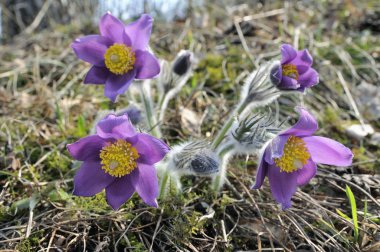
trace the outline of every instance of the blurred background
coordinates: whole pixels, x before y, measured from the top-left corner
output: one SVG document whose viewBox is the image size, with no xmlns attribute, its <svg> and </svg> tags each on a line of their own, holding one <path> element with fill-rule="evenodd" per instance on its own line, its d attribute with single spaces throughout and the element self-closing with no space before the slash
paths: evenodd
<svg viewBox="0 0 380 252">
<path fill-rule="evenodd" d="M 4 251 L 277 251 L 380 251 L 380 5 L 378 0 L 368 1 L 351 0 L 293 1 L 241 1 L 162 0 L 150 1 L 117 0 L 81 1 L 57 0 L 0 0 L 0 248 Z M 177 97 L 170 102 L 162 127 L 164 140 L 171 145 L 190 139 L 212 138 L 238 102 L 241 88 L 247 75 L 263 63 L 280 56 L 279 48 L 282 43 L 288 43 L 300 49 L 307 48 L 314 59 L 313 67 L 320 73 L 320 83 L 303 95 L 283 95 L 278 102 L 260 112 L 276 111 L 280 107 L 279 121 L 291 118 L 290 125 L 298 118 L 293 109 L 298 104 L 304 105 L 318 118 L 319 128 L 317 134 L 337 140 L 350 148 L 355 154 L 353 165 L 347 168 L 320 165 L 316 178 L 295 194 L 292 209 L 282 213 L 271 197 L 268 182 L 261 191 L 249 190 L 255 178 L 257 159 L 255 155 L 234 157 L 228 171 L 228 181 L 219 197 L 213 197 L 209 190 L 210 179 L 187 177 L 182 179 L 183 193 L 160 200 L 160 209 L 147 208 L 138 197 L 134 197 L 117 212 L 111 210 L 101 193 L 95 197 L 81 198 L 71 196 L 74 174 L 79 165 L 70 158 L 65 146 L 90 133 L 100 111 L 121 110 L 130 105 L 133 88 L 116 103 L 111 103 L 103 94 L 103 86 L 83 85 L 83 79 L 90 66 L 74 56 L 70 45 L 75 38 L 98 33 L 98 20 L 107 10 L 127 23 L 133 21 L 143 13 L 149 13 L 155 18 L 150 45 L 158 58 L 171 62 L 181 50 L 191 50 L 194 54 L 193 75 Z M 353 209 L 352 198 L 345 193 L 347 184 L 352 190 L 357 205 Z M 156 96 L 156 86 L 152 84 L 152 94 Z"/>
</svg>

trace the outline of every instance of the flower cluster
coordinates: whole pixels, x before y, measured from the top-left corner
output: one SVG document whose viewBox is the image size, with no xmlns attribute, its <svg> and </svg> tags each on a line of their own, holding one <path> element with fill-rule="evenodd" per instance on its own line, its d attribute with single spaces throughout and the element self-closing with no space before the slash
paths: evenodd
<svg viewBox="0 0 380 252">
<path fill-rule="evenodd" d="M 149 81 L 144 81 L 140 86 L 141 100 L 144 105 L 146 121 L 154 136 L 136 131 L 133 125 L 142 122 L 142 115 L 138 109 L 130 107 L 117 114 L 109 114 L 97 122 L 95 133 L 67 146 L 69 152 L 73 158 L 82 162 L 81 166 L 74 178 L 74 195 L 89 197 L 105 190 L 107 202 L 116 210 L 133 195 L 136 191 L 145 203 L 154 207 L 158 207 L 157 198 L 164 192 L 170 173 L 177 178 L 177 184 L 180 189 L 180 175 L 212 176 L 213 180 L 212 188 L 216 191 L 222 187 L 226 174 L 228 159 L 234 154 L 253 154 L 261 149 L 262 153 L 253 189 L 258 189 L 262 187 L 265 177 L 268 177 L 273 197 L 286 209 L 291 206 L 291 199 L 298 187 L 306 184 L 315 176 L 318 163 L 341 166 L 351 165 L 353 156 L 351 150 L 336 141 L 323 137 L 313 136 L 318 127 L 316 119 L 304 108 L 296 107 L 300 117 L 297 123 L 289 129 L 281 131 L 279 123 L 271 115 L 253 116 L 250 110 L 266 106 L 290 91 L 302 91 L 317 84 L 319 80 L 318 73 L 312 67 L 313 59 L 307 49 L 298 51 L 290 45 L 284 43 L 281 47 L 281 60 L 268 63 L 249 74 L 243 87 L 238 105 L 212 142 L 196 140 L 178 144 L 172 150 L 161 140 L 156 137 L 162 135 L 158 124 L 163 122 L 165 112 L 170 100 L 178 94 L 191 76 L 194 65 L 194 53 L 182 50 L 171 64 L 165 61 L 159 62 L 149 50 L 148 44 L 151 33 L 153 20 L 147 13 L 126 26 L 117 18 L 108 13 L 102 17 L 99 25 L 100 35 L 89 35 L 75 40 L 71 46 L 78 57 L 92 65 L 84 80 L 84 84 L 105 84 L 104 95 L 114 102 L 118 96 L 124 93 L 135 79 L 151 79 L 159 75 L 161 66 L 163 70 L 157 81 L 158 97 L 158 108 L 153 105 L 154 100 L 151 96 Z M 155 165 L 159 162 L 160 168 L 161 185 L 159 190 L 158 176 Z M 277 107 L 275 118 L 280 114 Z"/>
</svg>

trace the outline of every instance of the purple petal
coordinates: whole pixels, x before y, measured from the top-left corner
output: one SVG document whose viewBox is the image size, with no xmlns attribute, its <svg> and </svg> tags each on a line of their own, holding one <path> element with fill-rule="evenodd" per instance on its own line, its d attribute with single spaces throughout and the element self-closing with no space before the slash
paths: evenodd
<svg viewBox="0 0 380 252">
<path fill-rule="evenodd" d="M 132 44 L 132 48 L 135 50 L 145 50 L 147 49 L 151 33 L 153 21 L 152 17 L 146 14 L 142 14 L 140 18 L 133 22 L 125 26 L 125 31 L 127 35 L 131 38 Z"/>
<path fill-rule="evenodd" d="M 101 165 L 99 161 L 88 160 L 83 162 L 80 168 L 77 172 L 74 178 L 74 189 L 73 194 L 79 196 L 92 196 L 100 192 L 116 179 L 110 175 L 106 173 L 101 169 Z"/>
<path fill-rule="evenodd" d="M 291 64 L 298 66 L 300 65 L 309 67 L 312 65 L 313 61 L 313 60 L 310 54 L 307 49 L 305 49 L 297 52 L 297 56 L 290 62 L 288 63 Z"/>
<path fill-rule="evenodd" d="M 138 180 L 138 169 L 135 169 L 133 172 L 120 178 L 115 179 L 113 183 L 109 185 L 106 189 L 106 196 L 108 204 L 115 210 L 116 210 L 123 204 L 132 196 L 135 191 L 135 187 Z"/>
<path fill-rule="evenodd" d="M 309 159 L 305 166 L 301 169 L 296 171 L 297 175 L 298 173 L 297 180 L 297 184 L 298 186 L 302 186 L 306 184 L 315 176 L 317 169 L 317 165 L 313 161 Z"/>
<path fill-rule="evenodd" d="M 103 139 L 96 135 L 93 135 L 82 138 L 75 142 L 67 145 L 67 148 L 71 156 L 75 159 L 80 161 L 91 160 L 98 160 L 100 159 L 99 155 L 100 151 L 104 146 L 105 145 L 105 141 Z"/>
<path fill-rule="evenodd" d="M 301 85 L 301 87 L 310 87 L 315 85 L 318 84 L 319 80 L 319 76 L 315 69 L 311 68 L 308 69 L 308 70 L 299 76 L 298 81 Z"/>
<path fill-rule="evenodd" d="M 278 85 L 280 84 L 282 77 L 282 68 L 280 64 L 276 64 L 274 65 L 273 65 L 270 71 L 270 79 L 273 84 L 277 86 Z"/>
<path fill-rule="evenodd" d="M 80 38 L 76 39 L 71 45 L 77 57 L 85 61 L 97 66 L 105 66 L 104 59 L 104 55 L 107 49 L 113 43 L 108 38 L 98 35 L 90 35 Z"/>
<path fill-rule="evenodd" d="M 296 191 L 297 187 L 297 178 L 298 174 L 295 172 L 289 173 L 281 172 L 279 168 L 274 165 L 270 165 L 268 171 L 268 177 L 272 194 L 276 201 L 282 205 L 282 209 L 284 210 L 291 207 L 291 199 Z"/>
<path fill-rule="evenodd" d="M 156 199 L 158 195 L 158 180 L 155 167 L 154 166 L 138 163 L 139 178 L 135 188 L 137 192 L 145 203 L 153 207 L 158 207 L 157 199 Z"/>
<path fill-rule="evenodd" d="M 350 166 L 352 163 L 353 154 L 350 149 L 338 142 L 328 138 L 316 136 L 312 136 L 308 137 L 304 137 L 303 139 L 305 142 L 311 156 L 311 158 L 314 162 L 324 164 L 340 166 Z"/>
<path fill-rule="evenodd" d="M 136 135 L 136 132 L 127 115 L 117 116 L 110 114 L 100 121 L 98 123 L 96 127 L 97 135 L 104 139 L 111 139 L 109 138 L 118 139 L 123 139 L 130 138 Z"/>
<path fill-rule="evenodd" d="M 270 142 L 270 143 L 267 147 L 264 155 L 265 159 L 265 161 L 269 164 L 273 164 L 274 162 L 273 158 L 280 158 L 283 154 L 283 150 L 286 143 L 289 137 L 289 135 L 279 135 Z"/>
<path fill-rule="evenodd" d="M 107 68 L 104 67 L 92 66 L 88 72 L 84 80 L 84 84 L 105 84 L 106 81 L 110 73 Z"/>
<path fill-rule="evenodd" d="M 303 74 L 311 68 L 309 66 L 301 65 L 297 65 L 296 68 L 299 75 L 302 75 Z"/>
<path fill-rule="evenodd" d="M 301 107 L 297 107 L 296 110 L 300 115 L 298 122 L 292 127 L 281 134 L 282 135 L 307 136 L 309 136 L 313 134 L 318 128 L 318 124 L 315 118 L 305 109 Z"/>
<path fill-rule="evenodd" d="M 111 13 L 106 13 L 106 14 L 102 16 L 99 26 L 99 28 L 101 35 L 108 38 L 114 42 L 115 43 L 122 43 L 128 45 L 126 46 L 131 46 L 131 41 L 129 37 L 125 32 L 124 27 L 125 27 L 123 23 L 118 19 L 110 14 Z"/>
<path fill-rule="evenodd" d="M 289 62 L 294 59 L 297 55 L 297 51 L 290 45 L 288 44 L 285 44 L 281 45 L 281 53 L 282 55 L 281 64 L 285 64 Z"/>
<path fill-rule="evenodd" d="M 138 79 L 147 79 L 152 78 L 156 76 L 160 73 L 160 65 L 158 61 L 155 57 L 155 56 L 150 53 L 146 51 L 137 50 L 135 53 L 136 57 L 135 67 L 137 72 L 136 77 Z"/>
<path fill-rule="evenodd" d="M 266 174 L 267 176 L 268 169 L 268 165 L 265 161 L 265 158 L 264 158 L 266 150 L 261 157 L 260 163 L 256 174 L 256 178 L 255 185 L 253 185 L 251 189 L 259 189 L 262 185 L 264 181 Z"/>
<path fill-rule="evenodd" d="M 113 74 L 109 75 L 108 79 L 107 79 L 104 91 L 104 95 L 110 99 L 111 101 L 115 102 L 117 95 L 123 94 L 129 87 L 136 75 L 136 70 L 134 69 L 123 75 L 117 75 Z"/>
<path fill-rule="evenodd" d="M 152 136 L 148 134 L 142 133 L 138 135 L 138 139 L 137 143 L 132 147 L 136 148 L 140 156 L 140 157 L 137 161 L 140 163 L 148 164 L 151 165 L 156 163 L 163 159 L 163 158 L 169 150 L 169 148 L 163 141 Z"/>
<path fill-rule="evenodd" d="M 288 90 L 295 90 L 299 88 L 300 86 L 300 85 L 297 81 L 297 80 L 287 76 L 282 76 L 282 78 L 280 84 L 277 86 L 281 89 Z"/>
</svg>

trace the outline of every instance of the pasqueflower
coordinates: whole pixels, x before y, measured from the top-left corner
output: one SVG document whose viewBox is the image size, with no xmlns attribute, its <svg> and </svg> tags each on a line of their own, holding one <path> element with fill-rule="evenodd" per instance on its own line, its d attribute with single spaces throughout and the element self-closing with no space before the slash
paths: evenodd
<svg viewBox="0 0 380 252">
<path fill-rule="evenodd" d="M 108 13 L 102 16 L 99 26 L 100 35 L 90 35 L 77 39 L 72 43 L 72 47 L 76 55 L 81 59 L 93 65 L 87 74 L 84 80 L 85 84 L 105 84 L 104 95 L 114 102 L 117 96 L 124 93 L 128 88 L 134 79 L 149 79 L 158 75 L 160 71 L 160 66 L 155 56 L 148 51 L 148 44 L 151 33 L 153 20 L 149 15 L 144 14 L 137 20 L 125 26 L 120 20 Z"/>
<path fill-rule="evenodd" d="M 305 89 L 315 85 L 319 83 L 319 77 L 317 71 L 311 67 L 313 59 L 307 49 L 299 51 L 295 50 L 291 45 L 287 44 L 283 44 L 281 47 L 281 53 L 282 57 L 280 63 L 272 66 L 270 73 L 270 78 L 273 84 L 277 86 L 280 90 L 291 90 L 304 91 Z"/>
<path fill-rule="evenodd" d="M 73 194 L 79 196 L 92 196 L 100 192 L 105 188 L 106 198 L 108 203 L 112 208 L 117 209 L 132 196 L 135 191 L 138 193 L 145 203 L 157 208 L 158 184 L 156 171 L 154 164 L 160 161 L 166 154 L 169 150 L 168 146 L 162 141 L 148 134 L 136 132 L 127 115 L 117 116 L 112 114 L 99 121 L 96 127 L 97 134 L 85 137 L 74 143 L 68 145 L 67 148 L 73 158 L 83 162 L 80 168 L 74 178 L 74 190 Z"/>
<path fill-rule="evenodd" d="M 282 210 L 291 207 L 291 198 L 295 192 L 298 186 L 306 185 L 315 175 L 317 170 L 317 163 L 338 166 L 348 166 L 352 164 L 352 159 L 353 155 L 350 149 L 339 143 L 328 138 L 312 135 L 319 128 L 316 120 L 309 112 L 302 108 L 298 108 L 300 117 L 297 123 L 289 129 L 281 133 L 268 144 L 261 158 L 256 177 L 256 182 L 252 189 L 259 189 L 262 185 L 265 177 L 268 177 L 272 194 L 276 201 L 282 205 Z"/>
</svg>

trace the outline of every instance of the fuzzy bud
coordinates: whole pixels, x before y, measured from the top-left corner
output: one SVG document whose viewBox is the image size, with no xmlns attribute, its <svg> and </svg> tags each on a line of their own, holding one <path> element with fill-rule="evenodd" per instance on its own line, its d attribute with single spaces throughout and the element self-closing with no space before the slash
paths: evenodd
<svg viewBox="0 0 380 252">
<path fill-rule="evenodd" d="M 184 75 L 190 70 L 193 56 L 193 52 L 183 50 L 179 52 L 176 58 L 173 62 L 172 65 L 172 69 L 174 73 L 180 76 Z"/>
<path fill-rule="evenodd" d="M 168 154 L 169 162 L 169 169 L 173 172 L 177 173 L 180 175 L 182 175 L 210 176 L 218 172 L 220 165 L 220 161 L 218 156 L 212 149 L 209 143 L 202 141 L 193 141 L 174 146 Z"/>
</svg>

